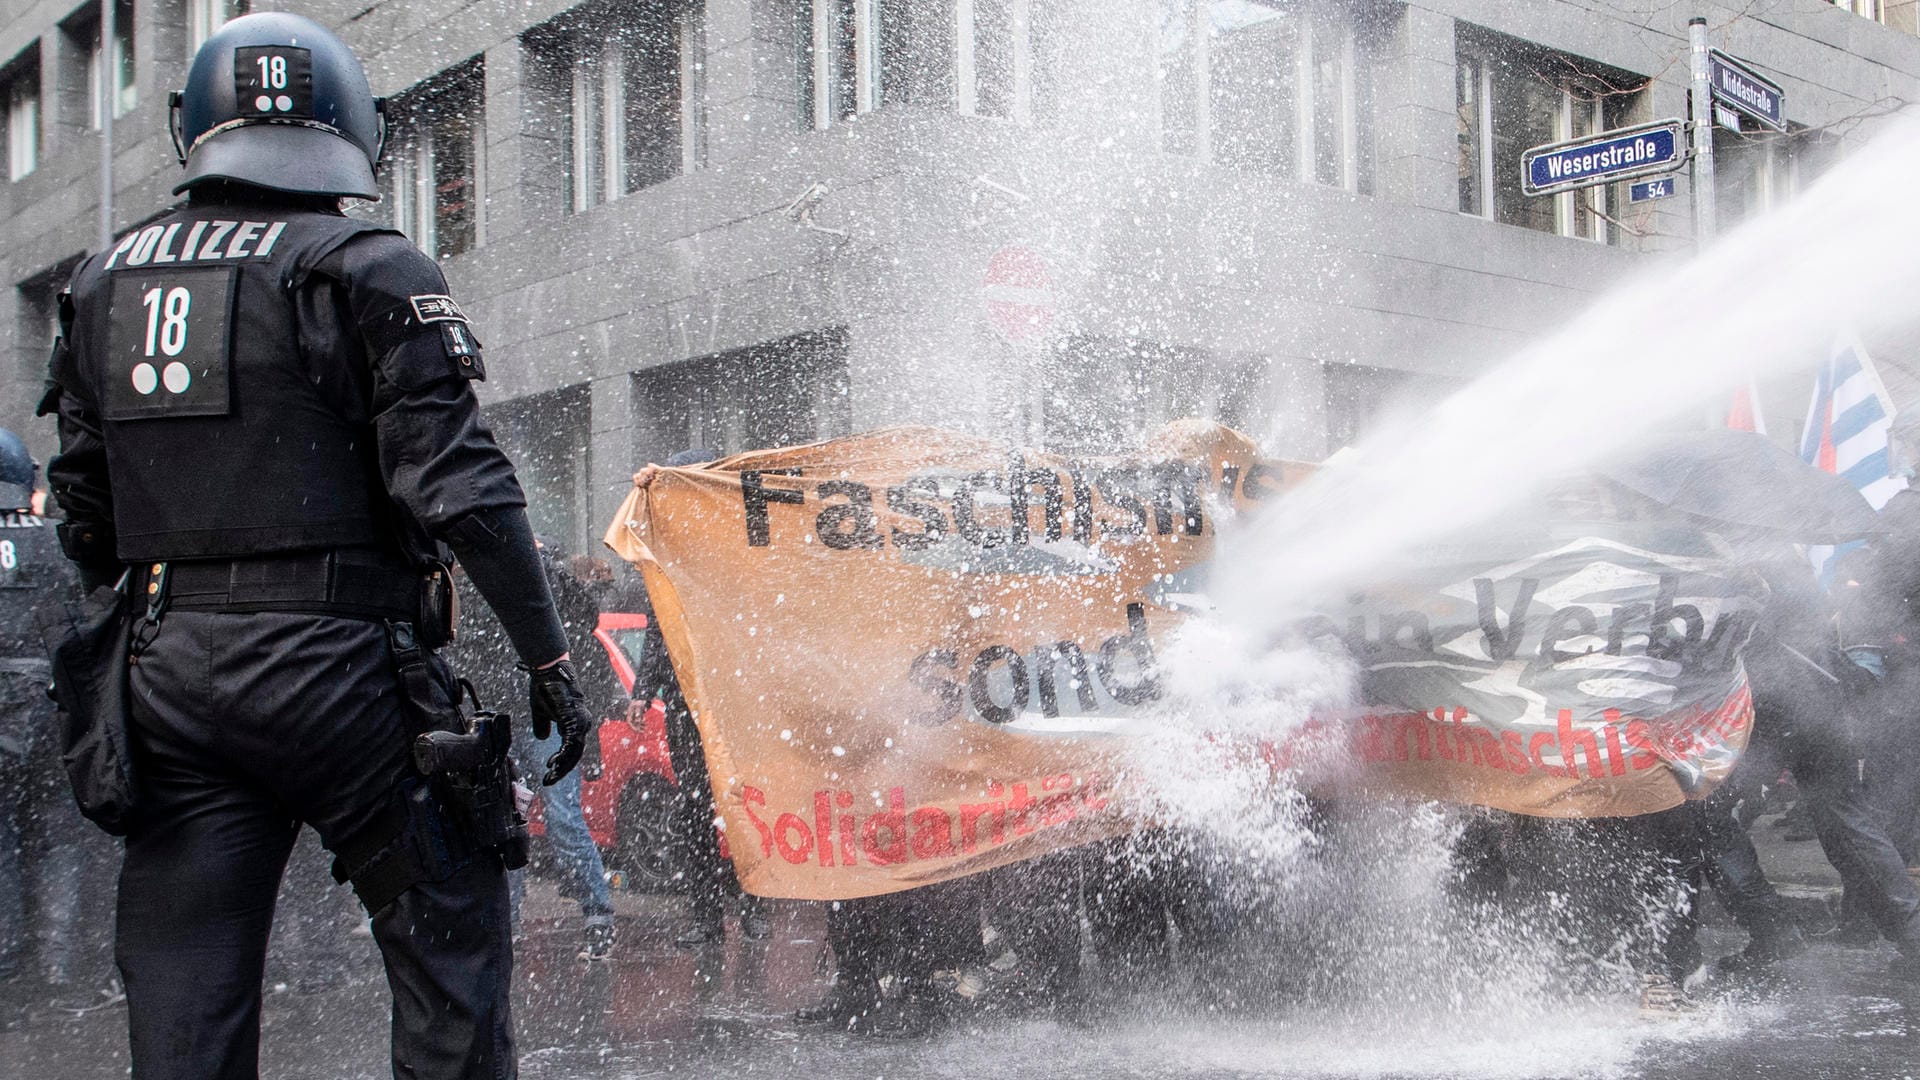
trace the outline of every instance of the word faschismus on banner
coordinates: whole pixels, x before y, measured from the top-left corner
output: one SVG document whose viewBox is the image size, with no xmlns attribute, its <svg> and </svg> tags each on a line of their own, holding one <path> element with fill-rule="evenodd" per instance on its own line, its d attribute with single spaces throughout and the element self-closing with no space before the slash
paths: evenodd
<svg viewBox="0 0 1920 1080">
<path fill-rule="evenodd" d="M 1134 455 L 1072 458 L 929 428 L 890 429 L 822 443 L 739 454 L 699 468 L 647 468 L 605 535 L 609 547 L 641 568 L 670 657 L 702 737 L 716 802 L 743 887 L 757 895 L 828 900 L 879 894 L 967 875 L 1148 826 L 1154 808 L 1140 787 L 1164 726 L 1178 722 L 1159 659 L 1182 624 L 1205 613 L 1217 525 L 1275 500 L 1315 467 L 1261 459 L 1251 439 L 1192 419 L 1167 426 Z M 1362 675 L 1356 710 L 1300 728 L 1220 733 L 1220 739 L 1254 740 L 1280 783 L 1478 804 L 1547 817 L 1634 816 L 1702 796 L 1731 769 L 1749 729 L 1750 703 L 1741 657 L 1756 604 L 1732 567 L 1688 522 L 1652 514 L 1588 516 L 1589 497 L 1537 502 L 1445 547 L 1428 545 L 1412 569 L 1305 619 L 1301 631 L 1351 657 Z"/>
<path fill-rule="evenodd" d="M 1708 56 L 1712 97 L 1717 102 L 1725 105 L 1777 132 L 1784 132 L 1788 129 L 1784 116 L 1784 91 L 1779 85 L 1760 75 L 1749 66 L 1717 50 L 1712 50 Z"/>
<path fill-rule="evenodd" d="M 1687 160 L 1682 120 L 1672 119 L 1610 131 L 1579 139 L 1540 146 L 1522 152 L 1522 193 L 1531 196 L 1547 195 L 1636 177 L 1676 171 Z"/>
</svg>

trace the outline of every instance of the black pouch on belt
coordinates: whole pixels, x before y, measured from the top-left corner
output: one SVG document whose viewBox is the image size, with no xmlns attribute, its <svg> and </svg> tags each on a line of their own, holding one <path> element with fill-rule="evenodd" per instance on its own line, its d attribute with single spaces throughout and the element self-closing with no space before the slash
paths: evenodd
<svg viewBox="0 0 1920 1080">
<path fill-rule="evenodd" d="M 52 695 L 58 711 L 63 763 L 81 814 L 111 835 L 126 836 L 133 817 L 136 789 L 129 735 L 128 680 L 134 625 L 142 620 L 125 576 L 115 588 L 100 588 L 80 601 L 50 606 L 38 613 L 39 629 L 51 657 Z"/>
</svg>

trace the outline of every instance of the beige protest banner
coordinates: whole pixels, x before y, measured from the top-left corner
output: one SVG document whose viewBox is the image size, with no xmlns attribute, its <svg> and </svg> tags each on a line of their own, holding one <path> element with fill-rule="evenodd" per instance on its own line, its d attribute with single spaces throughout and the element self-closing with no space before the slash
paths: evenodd
<svg viewBox="0 0 1920 1080">
<path fill-rule="evenodd" d="M 744 888 L 759 895 L 827 899 L 878 894 L 969 874 L 1138 828 L 1118 778 L 1135 768 L 1124 727 L 1151 719 L 1161 696 L 1157 649 L 1188 614 L 1211 557 L 1218 515 L 1273 500 L 1312 467 L 1261 460 L 1251 440 L 1219 425 L 1186 420 L 1166 427 L 1137 457 L 1070 459 L 931 428 L 900 428 L 804 446 L 741 454 L 700 467 L 644 469 L 605 537 L 609 546 L 641 569 L 708 757 L 715 798 Z M 1445 558 L 1430 581 L 1391 591 L 1397 603 L 1328 612 L 1326 632 L 1345 637 L 1365 671 L 1371 708 L 1305 733 L 1357 767 L 1345 779 L 1395 792 L 1560 816 L 1652 812 L 1712 785 L 1744 741 L 1748 712 L 1738 661 L 1738 609 L 1674 592 L 1676 576 L 1716 576 L 1705 558 L 1670 567 L 1654 552 L 1628 566 L 1574 543 L 1531 560 Z M 1623 647 L 1656 644 L 1645 630 L 1658 599 L 1722 630 L 1682 621 L 1678 650 L 1714 643 L 1716 663 L 1607 657 L 1606 620 L 1644 593 L 1646 611 L 1613 628 Z M 1676 679 L 1681 668 L 1711 670 L 1705 678 Z M 1593 580 L 1595 558 L 1619 573 Z M 1582 582 L 1606 594 L 1597 608 Z"/>
</svg>

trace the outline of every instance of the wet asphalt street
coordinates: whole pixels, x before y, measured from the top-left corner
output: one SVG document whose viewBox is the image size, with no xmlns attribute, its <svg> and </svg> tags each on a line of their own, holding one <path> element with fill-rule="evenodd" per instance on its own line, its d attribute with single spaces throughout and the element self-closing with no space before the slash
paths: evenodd
<svg viewBox="0 0 1920 1080">
<path fill-rule="evenodd" d="M 1920 989 L 1906 988 L 1883 975 L 1891 951 L 1819 945 L 1794 963 L 1792 987 L 1766 999 L 1716 1004 L 1685 1018 L 1646 1019 L 1629 998 L 1600 996 L 1521 1009 L 1458 1001 L 1383 1000 L 1356 1011 L 1319 1010 L 1310 1003 L 1222 1015 L 1191 996 L 1181 1005 L 1123 1002 L 1069 1021 L 1025 1018 L 1011 1011 L 966 1013 L 928 1039 L 906 1043 L 799 1029 L 788 1014 L 822 992 L 826 970 L 818 905 L 780 903 L 769 942 L 744 942 L 730 932 L 726 945 L 696 953 L 674 946 L 676 900 L 628 894 L 619 897 L 620 944 L 615 962 L 591 965 L 576 960 L 577 920 L 545 885 L 531 890 L 517 970 L 522 1075 L 531 1079 L 679 1077 L 872 1078 L 1135 1077 L 1452 1077 L 1789 1078 L 1822 1077 L 1920 1078 Z M 264 1077 L 315 1080 L 387 1076 L 386 995 L 370 939 L 350 936 L 344 954 L 325 965 L 274 963 L 265 1015 Z M 124 1011 L 112 1004 L 77 1013 L 15 985 L 0 995 L 0 1077 L 102 1080 L 126 1076 Z M 1814 846 L 1773 843 L 1767 853 L 1776 880 L 1811 903 L 1833 887 Z M 1738 932 L 1715 928 L 1705 935 L 1709 954 L 1738 947 Z"/>
</svg>

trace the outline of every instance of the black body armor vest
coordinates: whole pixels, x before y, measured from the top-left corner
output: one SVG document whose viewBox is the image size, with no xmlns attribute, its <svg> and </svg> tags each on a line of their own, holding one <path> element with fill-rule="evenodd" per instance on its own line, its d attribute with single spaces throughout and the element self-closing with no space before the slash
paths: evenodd
<svg viewBox="0 0 1920 1080">
<path fill-rule="evenodd" d="M 268 203 L 185 207 L 123 237 L 111 251 L 88 258 L 73 278 L 74 319 L 70 347 L 101 422 L 113 495 L 118 557 L 129 562 L 236 557 L 320 548 L 395 546 L 386 497 L 379 481 L 369 406 L 369 364 L 359 340 L 301 333 L 298 300 L 316 263 L 350 239 L 380 226 L 306 209 Z"/>
<path fill-rule="evenodd" d="M 42 607 L 55 604 L 77 595 L 75 568 L 65 557 L 56 538 L 53 523 L 24 511 L 0 511 L 0 659 L 17 658 L 45 659 L 46 653 L 36 625 L 35 612 Z"/>
</svg>

